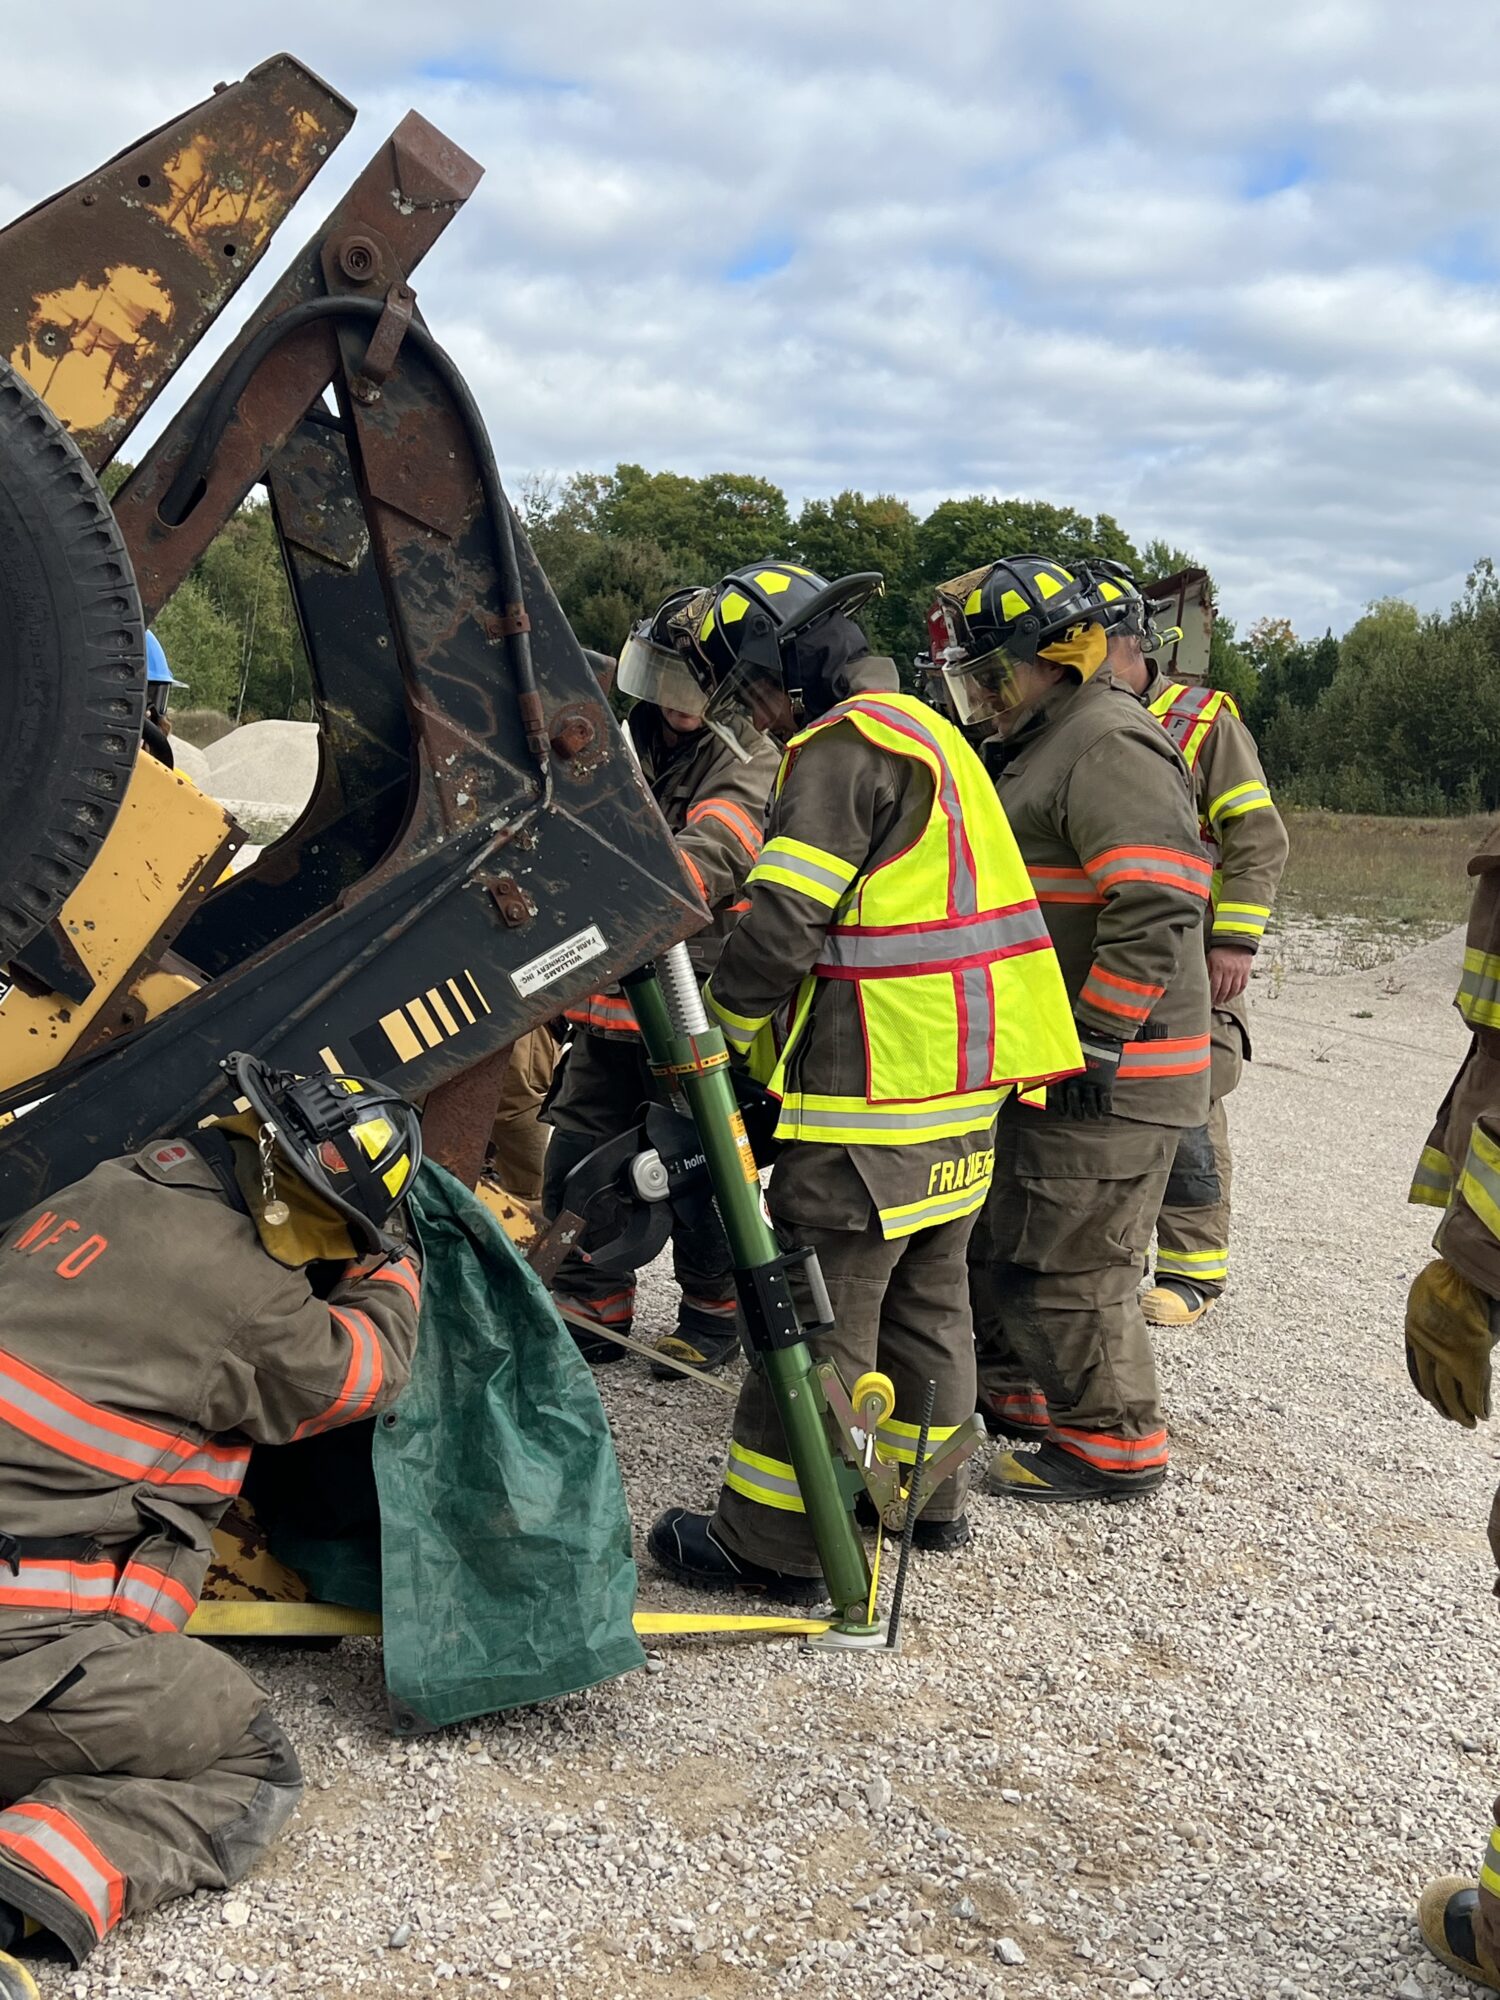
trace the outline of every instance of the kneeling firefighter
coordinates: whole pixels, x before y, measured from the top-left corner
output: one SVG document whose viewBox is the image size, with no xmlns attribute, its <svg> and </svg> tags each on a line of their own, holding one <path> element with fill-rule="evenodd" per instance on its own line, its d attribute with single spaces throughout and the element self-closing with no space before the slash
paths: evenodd
<svg viewBox="0 0 1500 2000">
<path fill-rule="evenodd" d="M 966 1240 L 991 1180 L 995 1112 L 1011 1084 L 1071 1072 L 1081 1062 L 1063 987 L 1041 914 L 984 768 L 957 730 L 899 687 L 893 662 L 873 656 L 852 615 L 880 582 L 871 574 L 830 585 L 791 564 L 774 562 L 732 574 L 681 614 L 716 717 L 748 715 L 786 744 L 761 856 L 748 878 L 750 908 L 726 946 L 703 997 L 731 1047 L 781 1102 L 768 1208 L 783 1241 L 816 1251 L 831 1304 L 831 1328 L 810 1341 L 849 1383 L 876 1365 L 892 1377 L 897 1402 L 879 1437 L 886 1454 L 911 1464 L 928 1381 L 937 1384 L 931 1441 L 937 1449 L 975 1409 L 974 1350 L 965 1261 Z M 822 1593 L 813 1541 L 766 1378 L 752 1368 L 739 1400 L 723 1487 L 713 1516 L 670 1509 L 651 1528 L 651 1552 L 681 1580 L 810 1601 Z M 916 1525 L 920 1545 L 951 1549 L 967 1539 L 962 1480 L 938 1488 Z"/>
<path fill-rule="evenodd" d="M 1047 1092 L 1045 1108 L 1012 1099 L 999 1119 L 994 1187 L 970 1246 L 983 1414 L 1000 1433 L 1041 1442 L 1036 1456 L 1000 1455 L 990 1478 L 1005 1496 L 1043 1502 L 1126 1497 L 1162 1483 L 1169 1447 L 1148 1333 L 1135 1293 L 1182 1129 L 1205 1124 L 1209 1105 L 1209 981 L 1199 935 L 1211 876 L 1181 754 L 1127 688 L 1115 685 L 1106 663 L 1141 651 L 1141 635 L 1110 623 L 1104 600 L 1087 577 L 1034 555 L 1006 559 L 940 586 L 933 616 L 933 657 L 944 659 L 955 705 L 969 724 L 988 716 L 997 730 L 984 752 L 1058 954 L 1086 1063 L 1083 1075 Z"/>
<path fill-rule="evenodd" d="M 302 1791 L 298 1760 L 254 1681 L 227 1655 L 185 1634 L 210 1559 L 212 1529 L 245 1478 L 253 1444 L 282 1444 L 368 1417 L 395 1399 L 407 1381 L 416 1344 L 421 1279 L 402 1204 L 421 1160 L 417 1112 L 382 1085 L 350 1076 L 293 1077 L 238 1055 L 223 1064 L 249 1110 L 104 1164 L 10 1226 L 0 1244 L 0 1800 L 0 1950 L 40 1929 L 81 1961 L 121 1919 L 201 1887 L 222 1888 L 242 1877 L 283 1827 Z M 31 1990 L 25 1971 L 8 1961 L 0 1995 Z"/>
<path fill-rule="evenodd" d="M 744 723 L 736 730 L 704 720 L 707 696 L 677 648 L 686 641 L 677 616 L 696 592 L 677 590 L 632 633 L 621 653 L 616 685 L 636 702 L 625 723 L 649 787 L 714 919 L 687 944 L 699 980 L 707 976 L 744 908 L 743 885 L 761 850 L 765 805 L 778 768 L 779 750 L 763 733 Z M 558 1215 L 568 1172 L 597 1147 L 631 1128 L 655 1089 L 631 1006 L 618 986 L 588 997 L 567 1012 L 575 1033 L 559 1084 L 542 1117 L 554 1129 L 546 1158 L 544 1205 L 549 1221 Z M 722 1226 L 711 1208 L 701 1221 L 673 1220 L 674 1271 L 682 1294 L 677 1329 L 657 1344 L 665 1355 L 693 1366 L 717 1369 L 739 1350 L 738 1311 L 731 1256 Z M 585 1262 L 575 1254 L 559 1269 L 553 1289 L 568 1305 L 573 1336 L 591 1364 L 621 1360 L 626 1350 L 578 1325 L 586 1317 L 617 1333 L 631 1333 L 636 1273 L 628 1266 Z M 653 1372 L 670 1381 L 681 1380 L 677 1370 L 653 1364 Z"/>
</svg>

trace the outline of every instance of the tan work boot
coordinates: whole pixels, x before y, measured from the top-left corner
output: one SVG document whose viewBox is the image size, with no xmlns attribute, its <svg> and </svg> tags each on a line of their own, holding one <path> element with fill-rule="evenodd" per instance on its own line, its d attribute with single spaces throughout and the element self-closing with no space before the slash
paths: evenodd
<svg viewBox="0 0 1500 2000">
<path fill-rule="evenodd" d="M 1185 1279 L 1162 1278 L 1141 1296 L 1139 1302 L 1143 1315 L 1149 1324 L 1164 1327 L 1180 1327 L 1193 1324 L 1202 1319 L 1216 1301 Z"/>
<path fill-rule="evenodd" d="M 1425 1942 L 1438 1959 L 1463 1977 L 1492 1991 L 1500 1992 L 1500 1969 L 1481 1950 L 1474 1933 L 1474 1915 L 1479 1893 L 1473 1881 L 1457 1876 L 1436 1880 L 1425 1888 L 1418 1905 L 1418 1920 Z"/>
</svg>

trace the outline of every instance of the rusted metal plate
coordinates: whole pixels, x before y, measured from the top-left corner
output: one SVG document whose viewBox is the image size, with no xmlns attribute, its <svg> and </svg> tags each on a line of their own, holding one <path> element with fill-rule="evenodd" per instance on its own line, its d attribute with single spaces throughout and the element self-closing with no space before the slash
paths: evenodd
<svg viewBox="0 0 1500 2000">
<path fill-rule="evenodd" d="M 148 621 L 173 592 L 336 374 L 339 350 L 330 322 L 303 327 L 271 351 L 246 388 L 208 471 L 201 497 L 179 525 L 167 526 L 157 511 L 232 360 L 258 330 L 302 301 L 327 295 L 322 256 L 324 245 L 362 237 L 385 244 L 398 268 L 388 274 L 377 257 L 369 283 L 344 276 L 344 287 L 354 295 L 383 297 L 387 284 L 410 273 L 451 221 L 481 178 L 482 169 L 418 113 L 410 112 L 269 296 L 236 345 L 179 413 L 115 499 L 115 510 L 131 553 Z"/>
<path fill-rule="evenodd" d="M 276 229 L 353 123 L 354 108 L 291 56 L 278 55 L 0 231 L 0 353 L 45 397 L 96 470 L 117 453 L 132 428 L 259 260 Z"/>
<path fill-rule="evenodd" d="M 1209 670 L 1213 626 L 1216 612 L 1209 572 L 1195 566 L 1141 587 L 1146 597 L 1159 607 L 1158 624 L 1180 628 L 1181 636 L 1154 656 L 1154 662 L 1169 680 L 1203 682 Z"/>
<path fill-rule="evenodd" d="M 482 1174 L 512 1048 L 507 1045 L 438 1087 L 427 1098 L 422 1121 L 424 1152 L 470 1187 L 475 1187 Z"/>
</svg>

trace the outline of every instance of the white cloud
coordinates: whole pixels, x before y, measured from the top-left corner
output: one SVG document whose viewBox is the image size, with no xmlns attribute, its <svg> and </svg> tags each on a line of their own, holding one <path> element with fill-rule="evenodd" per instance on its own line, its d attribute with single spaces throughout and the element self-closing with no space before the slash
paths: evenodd
<svg viewBox="0 0 1500 2000">
<path fill-rule="evenodd" d="M 1434 0 L 1420 11 L 1422 47 L 1448 52 L 1442 64 L 1412 64 L 1413 14 L 1383 0 L 1261 0 L 1255 9 L 1206 9 L 1199 0 L 1020 0 L 1001 10 L 982 0 L 745 0 L 729 9 L 687 0 L 567 0 L 503 14 L 470 0 L 413 8 L 379 0 L 310 9 L 279 0 L 227 19 L 167 1 L 126 36 L 100 37 L 82 10 L 33 11 L 11 23 L 0 92 L 0 215 L 38 199 L 278 46 L 289 46 L 362 107 L 357 126 L 270 261 L 288 256 L 410 103 L 488 166 L 480 192 L 417 276 L 424 312 L 475 382 L 508 475 L 636 460 L 684 470 L 745 469 L 777 478 L 795 498 L 851 484 L 905 493 L 916 505 L 983 487 L 1113 511 L 1140 541 L 1160 532 L 1212 563 L 1233 616 L 1288 611 L 1306 629 L 1346 625 L 1367 598 L 1396 590 L 1435 603 L 1480 553 L 1500 548 L 1493 473 L 1500 436 L 1500 237 L 1490 200 L 1500 166 L 1499 55 L 1465 0 Z M 726 273 L 782 244 L 786 267 L 738 285 Z"/>
</svg>

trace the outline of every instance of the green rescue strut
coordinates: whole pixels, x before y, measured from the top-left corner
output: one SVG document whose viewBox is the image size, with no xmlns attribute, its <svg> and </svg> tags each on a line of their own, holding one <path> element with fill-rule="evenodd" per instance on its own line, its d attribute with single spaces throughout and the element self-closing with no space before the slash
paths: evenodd
<svg viewBox="0 0 1500 2000">
<path fill-rule="evenodd" d="M 826 1290 L 812 1251 L 783 1251 L 765 1212 L 758 1171 L 736 1098 L 722 1033 L 710 1023 L 685 945 L 678 944 L 658 962 L 623 978 L 654 1075 L 685 1098 L 704 1150 L 707 1170 L 733 1259 L 738 1290 L 756 1366 L 763 1370 L 779 1414 L 807 1518 L 841 1629 L 851 1640 L 880 1631 L 868 1621 L 871 1576 L 851 1509 L 858 1473 L 845 1480 L 825 1422 L 826 1399 L 805 1334 L 831 1322 Z M 797 1272 L 820 1320 L 804 1325 L 790 1281 Z"/>
</svg>

